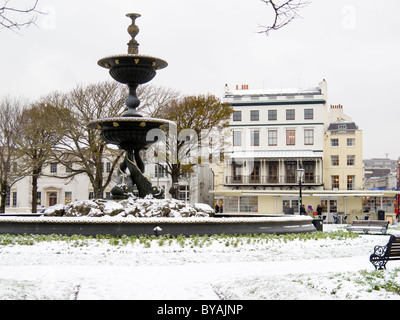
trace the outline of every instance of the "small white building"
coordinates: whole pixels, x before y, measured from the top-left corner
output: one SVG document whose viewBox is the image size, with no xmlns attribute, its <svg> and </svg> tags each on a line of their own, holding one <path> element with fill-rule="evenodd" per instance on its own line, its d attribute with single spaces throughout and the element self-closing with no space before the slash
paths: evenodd
<svg viewBox="0 0 400 320">
<path fill-rule="evenodd" d="M 71 201 L 93 199 L 93 188 L 87 175 L 83 174 L 79 174 L 71 178 L 60 178 L 69 173 L 67 168 L 59 163 L 51 163 L 44 166 L 43 171 L 44 175 L 40 176 L 38 180 L 37 205 L 37 211 L 39 212 L 48 207 L 57 204 L 69 204 Z M 213 205 L 213 196 L 208 191 L 213 188 L 213 183 L 212 172 L 208 166 L 204 165 L 194 166 L 194 172 L 180 180 L 178 198 L 191 203 L 205 203 Z M 31 213 L 32 194 L 31 189 L 32 181 L 32 177 L 26 177 L 13 185 L 10 190 L 9 196 L 6 200 L 6 213 Z M 146 164 L 145 173 L 149 176 L 153 184 L 164 189 L 166 198 L 170 198 L 169 190 L 172 185 L 170 177 L 158 166 L 154 164 Z M 109 198 L 111 195 L 111 189 L 117 182 L 116 172 L 115 177 L 105 190 L 102 198 Z M 103 170 L 109 171 L 111 167 L 111 163 L 105 162 Z"/>
</svg>

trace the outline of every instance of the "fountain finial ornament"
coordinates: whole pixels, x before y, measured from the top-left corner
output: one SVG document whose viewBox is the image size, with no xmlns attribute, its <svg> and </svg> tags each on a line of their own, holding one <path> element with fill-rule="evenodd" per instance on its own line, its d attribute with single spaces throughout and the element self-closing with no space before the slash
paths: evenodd
<svg viewBox="0 0 400 320">
<path fill-rule="evenodd" d="M 135 13 L 129 13 L 125 15 L 130 18 L 131 18 L 132 22 L 132 24 L 128 27 L 127 32 L 131 35 L 132 39 L 128 42 L 128 54 L 138 54 L 139 52 L 139 44 L 135 39 L 136 35 L 139 33 L 139 29 L 137 25 L 135 23 L 136 18 L 140 17 L 142 15 Z"/>
</svg>

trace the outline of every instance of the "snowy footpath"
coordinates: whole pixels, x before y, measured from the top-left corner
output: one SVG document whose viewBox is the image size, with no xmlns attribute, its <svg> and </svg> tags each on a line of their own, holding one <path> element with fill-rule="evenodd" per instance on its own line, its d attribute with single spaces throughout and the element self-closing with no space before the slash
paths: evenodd
<svg viewBox="0 0 400 320">
<path fill-rule="evenodd" d="M 71 243 L 63 241 L 41 242 L 30 245 L 0 245 L 0 294 L 2 299 L 11 300 L 31 299 L 124 300 L 170 300 L 271 299 L 398 299 L 400 295 L 382 290 L 370 290 L 367 283 L 358 280 L 360 271 L 374 272 L 374 268 L 368 259 L 375 245 L 385 245 L 390 236 L 374 235 L 362 235 L 355 239 L 334 239 L 279 241 L 270 241 L 266 243 L 242 243 L 237 246 L 214 242 L 206 246 L 198 247 L 188 244 L 183 246 L 176 243 L 161 245 L 154 240 L 150 247 L 137 244 L 113 245 L 95 240 Z M 394 276 L 390 272 L 400 267 L 400 262 L 388 262 L 388 275 Z M 325 231 L 337 226 L 324 225 Z"/>
</svg>

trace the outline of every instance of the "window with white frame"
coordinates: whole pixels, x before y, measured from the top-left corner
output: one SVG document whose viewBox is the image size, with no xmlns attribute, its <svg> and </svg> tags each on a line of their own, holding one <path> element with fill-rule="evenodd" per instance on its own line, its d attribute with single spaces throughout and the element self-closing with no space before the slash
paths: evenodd
<svg viewBox="0 0 400 320">
<path fill-rule="evenodd" d="M 355 164 L 355 155 L 347 155 L 347 166 L 354 166 Z"/>
<path fill-rule="evenodd" d="M 271 146 L 276 146 L 277 144 L 277 130 L 268 130 L 268 145 Z"/>
<path fill-rule="evenodd" d="M 287 109 L 286 112 L 286 120 L 295 120 L 295 109 Z"/>
<path fill-rule="evenodd" d="M 339 189 L 339 175 L 332 175 L 331 178 L 331 188 L 334 189 Z"/>
<path fill-rule="evenodd" d="M 347 190 L 354 190 L 354 186 L 355 176 L 353 175 L 348 175 L 347 178 Z"/>
<path fill-rule="evenodd" d="M 240 111 L 234 111 L 233 114 L 233 121 L 241 121 L 242 119 L 242 112 Z"/>
<path fill-rule="evenodd" d="M 72 199 L 72 192 L 68 191 L 66 191 L 65 194 L 65 202 L 66 206 L 67 204 L 71 203 Z"/>
<path fill-rule="evenodd" d="M 304 144 L 307 145 L 313 145 L 314 143 L 314 130 L 312 129 L 305 129 L 304 132 Z"/>
<path fill-rule="evenodd" d="M 277 110 L 268 110 L 268 120 L 270 121 L 277 120 Z"/>
<path fill-rule="evenodd" d="M 253 121 L 259 121 L 259 110 L 251 110 L 250 113 L 250 120 Z"/>
<path fill-rule="evenodd" d="M 337 155 L 331 155 L 331 166 L 339 166 L 339 156 Z"/>
<path fill-rule="evenodd" d="M 165 175 L 165 171 L 164 167 L 161 166 L 157 164 L 155 166 L 155 177 L 158 178 L 163 178 Z"/>
<path fill-rule="evenodd" d="M 54 162 L 50 164 L 50 172 L 53 173 L 57 173 L 57 166 L 58 164 Z"/>
<path fill-rule="evenodd" d="M 242 144 L 242 132 L 240 131 L 233 131 L 233 146 L 241 146 Z"/>
<path fill-rule="evenodd" d="M 286 130 L 286 145 L 295 145 L 295 130 Z"/>
<path fill-rule="evenodd" d="M 339 141 L 336 137 L 335 139 L 331 139 L 331 145 L 332 147 L 336 147 L 339 146 Z"/>
<path fill-rule="evenodd" d="M 354 147 L 355 145 L 355 139 L 353 138 L 347 138 L 347 146 L 350 147 Z"/>
<path fill-rule="evenodd" d="M 259 140 L 260 140 L 259 130 L 253 130 L 255 131 L 251 131 L 251 146 L 259 146 L 260 142 Z"/>
<path fill-rule="evenodd" d="M 304 119 L 307 120 L 312 120 L 313 118 L 313 109 L 305 109 L 304 112 Z"/>
</svg>

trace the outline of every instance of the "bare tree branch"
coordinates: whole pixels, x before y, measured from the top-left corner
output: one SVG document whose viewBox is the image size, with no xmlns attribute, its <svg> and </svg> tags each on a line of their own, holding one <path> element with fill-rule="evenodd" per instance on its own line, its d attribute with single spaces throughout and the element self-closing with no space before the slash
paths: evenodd
<svg viewBox="0 0 400 320">
<path fill-rule="evenodd" d="M 0 5 L 0 29 L 6 29 L 13 30 L 18 29 L 18 30 L 22 27 L 27 27 L 35 23 L 37 18 L 37 14 L 41 14 L 43 13 L 37 10 L 38 0 L 33 0 L 31 5 L 25 8 L 19 7 L 14 7 L 11 3 L 10 5 L 11 0 L 0 0 L 1 4 Z"/>
<path fill-rule="evenodd" d="M 283 27 L 287 25 L 291 22 L 296 18 L 301 16 L 298 13 L 299 10 L 305 7 L 312 2 L 308 0 L 259 0 L 263 2 L 268 6 L 271 6 L 274 12 L 274 18 L 273 23 L 267 26 L 259 26 L 264 29 L 258 33 L 265 33 L 267 36 L 271 30 L 278 30 Z"/>
</svg>

